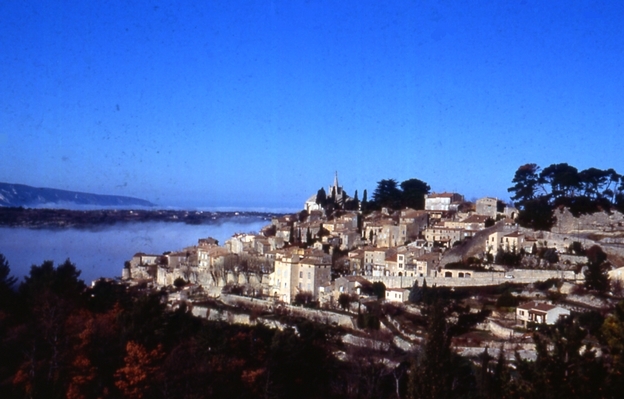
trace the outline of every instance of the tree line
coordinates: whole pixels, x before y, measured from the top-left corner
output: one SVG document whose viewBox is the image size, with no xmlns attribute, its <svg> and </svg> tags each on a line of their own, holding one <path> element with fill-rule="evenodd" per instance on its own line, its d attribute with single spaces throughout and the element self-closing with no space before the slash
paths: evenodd
<svg viewBox="0 0 624 399">
<path fill-rule="evenodd" d="M 359 200 L 358 191 L 356 190 L 353 198 L 342 205 L 342 209 L 349 210 L 357 210 L 359 206 L 364 211 L 378 210 L 384 207 L 395 210 L 408 207 L 409 208 L 420 210 L 424 209 L 425 203 L 424 196 L 430 193 L 430 186 L 425 182 L 415 178 L 411 178 L 400 183 L 394 179 L 383 179 L 377 182 L 377 185 L 372 195 L 372 198 L 368 198 L 368 191 L 364 189 L 362 200 Z M 317 191 L 315 202 L 330 212 L 341 208 L 337 203 L 336 194 L 333 189 L 328 194 L 323 187 Z"/>
<path fill-rule="evenodd" d="M 379 181 L 373 193 L 371 201 L 364 200 L 363 207 L 367 210 L 378 210 L 385 207 L 394 210 L 405 208 L 410 208 L 418 210 L 424 209 L 425 205 L 425 195 L 430 193 L 430 186 L 425 182 L 416 178 L 412 178 L 399 183 L 394 179 L 383 179 Z"/>
<path fill-rule="evenodd" d="M 508 188 L 508 192 L 513 193 L 512 200 L 520 211 L 517 220 L 520 225 L 538 230 L 549 230 L 555 223 L 554 209 L 561 207 L 567 207 L 575 216 L 604 210 L 608 212 L 614 209 L 624 213 L 624 176 L 618 174 L 613 168 L 604 170 L 593 167 L 580 171 L 575 167 L 565 163 L 553 164 L 543 169 L 536 164 L 532 163 L 520 166 L 516 172 L 512 181 L 514 185 Z"/>
</svg>

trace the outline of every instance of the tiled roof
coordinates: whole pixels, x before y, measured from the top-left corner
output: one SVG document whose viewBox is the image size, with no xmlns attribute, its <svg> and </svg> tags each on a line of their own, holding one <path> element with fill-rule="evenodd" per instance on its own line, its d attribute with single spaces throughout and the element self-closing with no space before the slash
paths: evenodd
<svg viewBox="0 0 624 399">
<path fill-rule="evenodd" d="M 539 302 L 532 301 L 518 305 L 519 310 L 520 309 L 537 312 L 541 312 L 545 313 L 555 308 L 556 306 L 542 302 Z"/>
</svg>

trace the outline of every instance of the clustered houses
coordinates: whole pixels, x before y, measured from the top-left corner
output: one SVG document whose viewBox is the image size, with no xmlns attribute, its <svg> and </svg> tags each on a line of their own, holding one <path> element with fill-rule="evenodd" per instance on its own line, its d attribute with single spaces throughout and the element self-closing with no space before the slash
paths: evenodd
<svg viewBox="0 0 624 399">
<path fill-rule="evenodd" d="M 297 294 L 309 294 L 311 298 L 318 298 L 319 294 L 320 288 L 331 281 L 331 256 L 319 250 L 297 250 L 290 252 L 281 254 L 281 256 L 275 260 L 275 269 L 271 276 L 271 288 L 273 296 L 290 304 Z"/>
<path fill-rule="evenodd" d="M 521 232 L 517 231 L 512 232 L 494 232 L 488 236 L 486 244 L 486 252 L 493 253 L 497 253 L 498 251 L 513 252 L 518 252 L 522 250 L 530 254 L 537 241 L 535 238 L 528 236 Z"/>
<path fill-rule="evenodd" d="M 162 286 L 171 285 L 178 279 L 201 286 L 222 287 L 228 284 L 253 285 L 253 290 L 286 302 L 292 302 L 298 294 L 305 294 L 316 300 L 332 291 L 329 296 L 357 291 L 366 284 L 366 278 L 387 276 L 436 277 L 442 272 L 440 261 L 443 247 L 450 247 L 483 229 L 488 218 L 499 216 L 491 210 L 496 210 L 497 201 L 489 198 L 480 200 L 478 208 L 482 214 L 458 211 L 464 197 L 455 193 L 432 194 L 425 197 L 425 210 L 404 209 L 397 211 L 385 209 L 364 215 L 358 209 L 357 199 L 349 197 L 339 184 L 337 176 L 326 194 L 323 189 L 306 201 L 303 212 L 274 218 L 259 234 L 235 234 L 221 246 L 213 239 L 199 239 L 198 245 L 162 255 L 137 254 L 128 262 L 124 271 L 124 278 L 135 280 L 147 280 Z M 529 242 L 527 238 L 510 234 L 496 233 L 488 238 L 488 245 L 495 249 L 504 246 L 519 248 Z M 406 300 L 406 294 L 400 291 L 389 291 L 387 300 Z"/>
</svg>

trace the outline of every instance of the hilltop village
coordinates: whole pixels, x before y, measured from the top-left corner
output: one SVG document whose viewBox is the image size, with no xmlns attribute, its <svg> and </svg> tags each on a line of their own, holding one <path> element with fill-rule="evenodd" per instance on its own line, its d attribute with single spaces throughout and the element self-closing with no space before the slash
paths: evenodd
<svg viewBox="0 0 624 399">
<path fill-rule="evenodd" d="M 423 209 L 381 207 L 375 210 L 363 200 L 348 195 L 335 176 L 333 184 L 311 196 L 299 213 L 276 217 L 258 233 L 235 234 L 222 245 L 212 238 L 199 239 L 197 245 L 162 254 L 137 253 L 125 264 L 122 279 L 133 284 L 169 290 L 169 303 L 183 301 L 191 305 L 195 314 L 207 317 L 216 313 L 204 305 L 209 298 L 243 307 L 255 302 L 265 312 L 273 312 L 277 307 L 309 316 L 304 310 L 314 309 L 333 323 L 355 328 L 362 323 L 362 313 L 371 313 L 371 303 L 392 304 L 404 310 L 419 312 L 413 305 L 428 287 L 443 287 L 467 293 L 474 313 L 491 303 L 507 300 L 512 307 L 481 321 L 480 328 L 487 332 L 474 341 L 480 343 L 522 336 L 527 323 L 541 322 L 553 324 L 561 314 L 569 314 L 571 310 L 600 308 L 606 299 L 584 294 L 583 290 L 588 261 L 584 250 L 598 243 L 608 255 L 613 282 L 621 278 L 624 255 L 621 243 L 623 216 L 617 212 L 573 217 L 567 209 L 557 210 L 557 222 L 550 231 L 536 231 L 516 225 L 517 209 L 491 197 L 480 198 L 474 203 L 467 202 L 460 193 L 426 193 L 422 199 Z M 418 331 L 385 313 L 380 323 L 395 333 L 395 341 L 407 349 L 418 340 Z"/>
</svg>

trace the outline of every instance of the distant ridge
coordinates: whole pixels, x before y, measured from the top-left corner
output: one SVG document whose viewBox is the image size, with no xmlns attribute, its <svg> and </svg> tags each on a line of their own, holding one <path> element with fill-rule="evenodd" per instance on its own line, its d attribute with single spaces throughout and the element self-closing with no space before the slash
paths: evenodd
<svg viewBox="0 0 624 399">
<path fill-rule="evenodd" d="M 52 204 L 57 204 L 61 206 L 75 205 L 84 206 L 136 206 L 151 207 L 156 205 L 146 200 L 136 198 L 123 196 L 105 195 L 77 192 L 50 188 L 38 188 L 20 184 L 0 183 L 0 206 L 5 207 L 35 207 L 48 206 Z"/>
</svg>

